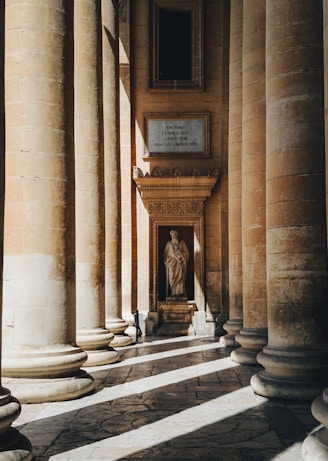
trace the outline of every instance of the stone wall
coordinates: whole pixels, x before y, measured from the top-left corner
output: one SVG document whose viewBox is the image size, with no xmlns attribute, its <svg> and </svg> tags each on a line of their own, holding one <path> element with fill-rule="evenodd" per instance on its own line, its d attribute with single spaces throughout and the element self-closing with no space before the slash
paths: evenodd
<svg viewBox="0 0 328 461">
<path fill-rule="evenodd" d="M 158 166 L 164 173 L 170 174 L 175 166 L 180 169 L 183 175 L 188 175 L 193 167 L 202 175 L 214 167 L 219 167 L 221 174 L 221 183 L 213 191 L 211 198 L 205 203 L 205 271 L 207 311 L 216 315 L 228 309 L 226 298 L 228 265 L 227 244 L 227 135 L 228 105 L 227 92 L 228 86 L 227 69 L 228 63 L 229 11 L 223 4 L 227 2 L 206 0 L 204 4 L 204 90 L 152 90 L 148 89 L 149 48 L 149 20 L 148 1 L 140 0 L 137 8 L 131 8 L 131 21 L 134 26 L 131 33 L 131 54 L 134 64 L 131 77 L 132 86 L 131 97 L 132 124 L 132 157 L 136 165 L 144 171 L 150 173 Z M 172 155 L 145 159 L 144 154 L 145 133 L 144 126 L 144 113 L 175 113 L 209 112 L 210 116 L 210 154 L 207 158 Z M 137 308 L 141 311 L 147 311 L 149 304 L 149 258 L 150 252 L 149 217 L 138 192 L 136 198 L 136 210 L 131 211 L 135 214 L 135 227 L 133 231 L 137 237 L 135 260 L 138 267 L 137 274 Z M 122 159 L 122 169 L 130 159 Z"/>
</svg>

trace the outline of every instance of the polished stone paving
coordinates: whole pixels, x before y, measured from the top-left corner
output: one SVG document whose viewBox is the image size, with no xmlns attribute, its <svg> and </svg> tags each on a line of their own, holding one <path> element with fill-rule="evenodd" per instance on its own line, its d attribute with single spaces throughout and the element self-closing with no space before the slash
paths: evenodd
<svg viewBox="0 0 328 461">
<path fill-rule="evenodd" d="M 142 460 L 159 461 L 165 460 L 182 461 L 200 460 L 205 461 L 302 461 L 301 445 L 307 433 L 319 424 L 311 416 L 310 403 L 268 399 L 255 395 L 249 385 L 250 377 L 261 368 L 254 366 L 242 366 L 232 361 L 230 355 L 232 349 L 224 347 L 217 338 L 192 336 L 166 339 L 156 337 L 142 338 L 139 343 L 119 349 L 119 361 L 114 364 L 86 369 L 95 378 L 96 390 L 93 394 L 73 401 L 22 405 L 22 413 L 13 425 L 29 438 L 33 446 L 33 461 L 96 461 Z"/>
</svg>

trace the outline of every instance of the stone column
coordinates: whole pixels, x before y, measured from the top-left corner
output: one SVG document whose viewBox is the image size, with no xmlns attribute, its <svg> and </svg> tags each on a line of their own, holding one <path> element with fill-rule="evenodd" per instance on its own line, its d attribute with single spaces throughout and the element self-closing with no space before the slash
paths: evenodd
<svg viewBox="0 0 328 461">
<path fill-rule="evenodd" d="M 19 0 L 6 1 L 5 103 L 6 117 L 6 193 L 4 251 L 4 305 L 3 320 L 4 344 L 2 372 L 13 392 L 22 402 L 38 402 L 74 399 L 91 391 L 94 386 L 93 378 L 80 369 L 88 356 L 76 344 L 75 273 L 75 220 L 73 104 L 73 3 L 60 0 L 27 0 L 23 3 Z"/>
<path fill-rule="evenodd" d="M 242 229 L 243 289 L 243 328 L 235 338 L 242 346 L 231 353 L 231 357 L 236 361 L 245 364 L 257 364 L 256 354 L 267 344 L 267 304 L 266 281 L 266 235 L 265 190 L 265 158 L 266 148 L 265 141 L 266 111 L 265 100 L 265 2 L 261 0 L 244 0 L 243 21 L 243 86 L 242 159 Z"/>
<path fill-rule="evenodd" d="M 137 307 L 134 277 L 134 262 L 135 256 L 133 246 L 134 213 L 135 205 L 135 191 L 125 185 L 131 180 L 131 172 L 135 163 L 131 154 L 132 138 L 131 113 L 132 109 L 131 94 L 131 43 L 130 2 L 127 0 L 119 0 L 119 54 L 120 76 L 120 99 L 119 103 L 120 107 L 120 145 L 121 177 L 121 207 L 122 215 L 121 219 L 122 225 L 121 233 L 122 249 L 122 314 L 124 319 L 129 323 L 129 327 L 124 331 L 127 335 L 136 337 L 135 317 L 133 312 Z"/>
<path fill-rule="evenodd" d="M 101 32 L 101 11 L 100 2 L 96 0 L 76 0 L 74 12 L 75 100 L 75 150 L 76 172 L 76 270 L 77 288 L 76 292 L 77 300 L 77 344 L 87 352 L 88 356 L 85 366 L 92 366 L 115 362 L 118 357 L 118 352 L 108 346 L 114 335 L 105 326 L 105 224 L 103 153 L 102 75 L 101 66 L 102 61 Z"/>
<path fill-rule="evenodd" d="M 15 429 L 11 427 L 12 422 L 19 416 L 21 409 L 20 403 L 12 396 L 10 390 L 2 387 L 0 378 L 0 460 L 12 459 L 14 461 L 28 461 L 32 459 L 31 446 L 30 442 Z M 5 154 L 5 122 L 4 99 L 4 17 L 5 8 L 4 2 L 1 2 L 0 11 L 0 372 L 1 370 L 1 331 L 2 317 L 1 313 L 2 307 L 2 295 L 3 243 L 4 214 Z"/>
<path fill-rule="evenodd" d="M 106 325 L 115 336 L 111 344 L 115 347 L 130 344 L 133 340 L 128 336 L 123 334 L 128 325 L 122 318 L 121 264 L 121 222 L 120 165 L 119 132 L 119 71 L 118 48 L 118 2 L 102 1 L 103 42 L 103 90 L 104 112 L 104 150 L 105 190 L 105 290 L 106 316 Z"/>
<path fill-rule="evenodd" d="M 229 210 L 228 216 L 229 234 L 229 319 L 223 326 L 228 333 L 220 339 L 227 346 L 239 346 L 235 339 L 235 335 L 239 332 L 242 327 L 243 306 L 242 279 L 242 238 L 241 215 L 241 162 L 242 140 L 242 58 L 243 0 L 232 0 L 230 8 L 230 52 L 229 67 L 230 71 L 229 90 L 229 140 L 228 169 L 229 173 L 228 180 Z"/>
<path fill-rule="evenodd" d="M 314 401 L 311 408 L 313 416 L 316 418 L 321 425 L 312 432 L 304 441 L 302 447 L 302 454 L 305 461 L 328 461 L 328 386 L 324 390 Z M 325 119 L 325 142 L 326 176 L 326 215 L 328 218 L 327 206 L 328 202 L 327 198 L 328 172 L 328 61 L 327 57 L 328 43 L 328 0 L 323 0 L 323 24 L 324 28 L 323 32 L 324 42 L 324 97 Z"/>
<path fill-rule="evenodd" d="M 268 333 L 268 344 L 258 356 L 258 361 L 266 369 L 251 378 L 251 383 L 256 393 L 269 397 L 300 399 L 312 399 L 322 391 L 327 381 L 328 312 L 327 308 L 328 288 L 325 193 L 325 165 L 323 96 L 322 1 L 276 0 L 267 0 L 267 54 L 266 58 L 267 112 L 267 221 Z"/>
</svg>

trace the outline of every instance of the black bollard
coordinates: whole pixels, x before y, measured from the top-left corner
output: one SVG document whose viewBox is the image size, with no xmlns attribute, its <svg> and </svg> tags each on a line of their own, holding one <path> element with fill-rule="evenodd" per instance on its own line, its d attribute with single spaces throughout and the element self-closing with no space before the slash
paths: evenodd
<svg viewBox="0 0 328 461">
<path fill-rule="evenodd" d="M 137 309 L 134 315 L 136 330 L 136 343 L 138 343 L 139 331 L 139 314 Z"/>
</svg>

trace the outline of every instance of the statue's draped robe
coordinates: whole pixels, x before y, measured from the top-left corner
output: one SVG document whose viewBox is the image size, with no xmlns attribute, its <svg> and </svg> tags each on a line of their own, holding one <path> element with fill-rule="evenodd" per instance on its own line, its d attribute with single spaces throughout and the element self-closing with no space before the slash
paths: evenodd
<svg viewBox="0 0 328 461">
<path fill-rule="evenodd" d="M 189 260 L 189 252 L 187 246 L 183 240 L 177 243 L 173 243 L 172 241 L 167 242 L 165 247 L 164 254 L 164 259 L 166 270 L 166 275 L 168 283 L 170 288 L 170 292 L 171 296 L 184 296 L 186 293 L 185 284 L 188 260 Z"/>
</svg>

